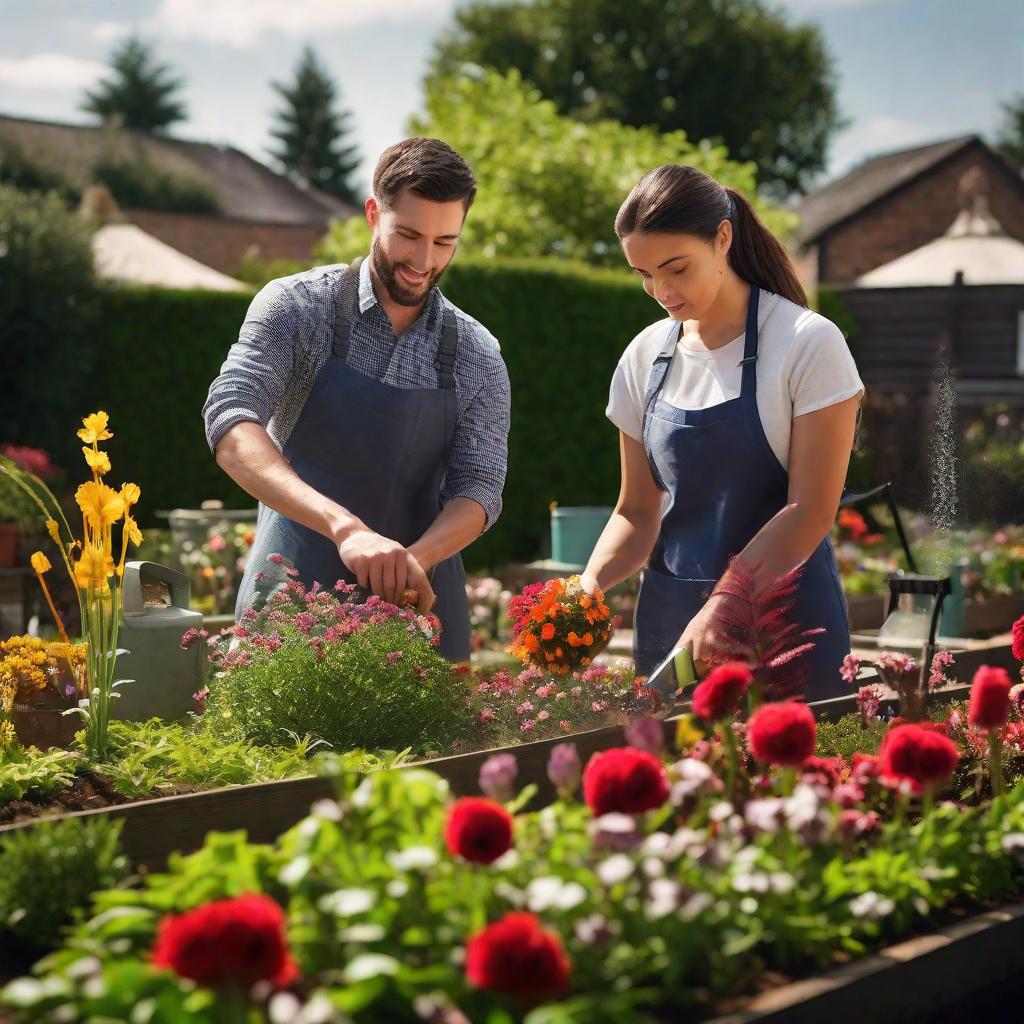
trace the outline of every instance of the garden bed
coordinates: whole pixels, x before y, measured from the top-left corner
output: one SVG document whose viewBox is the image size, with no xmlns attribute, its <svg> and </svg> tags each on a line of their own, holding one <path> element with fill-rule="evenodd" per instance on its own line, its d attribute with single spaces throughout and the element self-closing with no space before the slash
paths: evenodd
<svg viewBox="0 0 1024 1024">
<path fill-rule="evenodd" d="M 254 842 L 269 842 L 300 820 L 315 800 L 331 795 L 329 778 L 310 777 L 227 787 L 200 792 L 138 800 L 105 808 L 59 813 L 53 817 L 106 815 L 125 821 L 122 835 L 125 852 L 136 866 L 160 867 L 171 852 L 197 850 L 209 830 L 245 830 Z M 552 746 L 568 740 L 575 742 L 584 760 L 594 752 L 623 744 L 623 729 L 619 725 L 502 748 L 514 752 L 519 762 L 519 784 L 538 786 L 538 800 L 546 804 L 554 793 L 545 771 Z M 480 764 L 498 751 L 489 749 L 418 763 L 446 778 L 456 796 L 477 793 Z M 1006 640 L 975 644 L 957 655 L 957 672 L 965 680 L 983 663 L 1012 669 L 1016 665 Z M 819 720 L 835 721 L 858 710 L 852 695 L 811 704 Z M 963 684 L 938 691 L 934 696 L 941 701 L 965 699 L 968 687 Z M 11 829 L 31 828 L 39 818 L 0 826 L 0 835 Z M 665 729 L 673 730 L 675 720 L 669 718 Z"/>
<path fill-rule="evenodd" d="M 985 637 L 1005 631 L 1007 623 L 1014 621 L 1024 613 L 1024 594 L 1016 595 L 997 595 L 984 600 L 970 600 L 965 603 L 963 634 L 968 637 Z M 873 595 L 848 595 L 847 599 L 850 628 L 852 633 L 861 633 L 879 629 L 884 621 L 887 597 L 881 594 Z"/>
</svg>

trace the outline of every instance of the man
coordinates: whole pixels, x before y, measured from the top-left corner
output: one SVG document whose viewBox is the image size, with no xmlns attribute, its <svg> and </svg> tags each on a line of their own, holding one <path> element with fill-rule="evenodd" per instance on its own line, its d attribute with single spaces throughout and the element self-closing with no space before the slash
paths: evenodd
<svg viewBox="0 0 1024 1024">
<path fill-rule="evenodd" d="M 364 211 L 373 236 L 369 259 L 315 269 L 271 282 L 257 295 L 204 406 L 205 433 L 219 465 L 260 504 L 256 536 L 236 605 L 236 618 L 248 607 L 259 606 L 286 580 L 282 569 L 266 557 L 279 552 L 293 563 L 303 583 L 330 589 L 341 578 L 394 603 L 413 590 L 421 612 L 433 608 L 443 624 L 440 651 L 455 661 L 470 658 L 470 631 L 460 551 L 497 520 L 506 471 L 510 402 L 508 375 L 496 339 L 480 324 L 447 301 L 436 286 L 454 254 L 477 186 L 472 171 L 455 151 L 439 140 L 412 137 L 386 150 L 379 159 Z"/>
</svg>

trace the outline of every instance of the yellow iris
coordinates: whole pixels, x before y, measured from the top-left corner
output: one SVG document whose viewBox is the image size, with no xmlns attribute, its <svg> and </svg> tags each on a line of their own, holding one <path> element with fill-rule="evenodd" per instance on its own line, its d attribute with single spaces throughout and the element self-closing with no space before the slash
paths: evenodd
<svg viewBox="0 0 1024 1024">
<path fill-rule="evenodd" d="M 87 446 L 83 446 L 82 451 L 89 468 L 101 476 L 111 471 L 111 465 L 109 457 L 107 453 Z"/>
<path fill-rule="evenodd" d="M 30 563 L 34 571 L 40 576 L 51 570 L 52 566 L 46 555 L 40 551 L 35 551 L 30 558 Z"/>
<path fill-rule="evenodd" d="M 141 494 L 140 488 L 135 483 L 123 483 L 121 489 L 120 495 L 124 502 L 126 509 L 137 503 Z"/>
<path fill-rule="evenodd" d="M 83 417 L 84 429 L 78 431 L 78 437 L 86 444 L 94 444 L 114 436 L 108 429 L 109 418 L 107 412 L 99 411 Z"/>
<path fill-rule="evenodd" d="M 74 566 L 76 583 L 79 588 L 84 590 L 97 588 L 103 590 L 108 589 L 108 579 L 114 572 L 114 565 L 112 557 L 108 550 L 101 545 L 88 544 L 84 548 L 81 556 Z"/>
<path fill-rule="evenodd" d="M 47 518 L 46 523 L 46 528 L 49 535 L 59 547 L 61 543 L 58 524 L 53 518 Z"/>
<path fill-rule="evenodd" d="M 94 529 L 104 529 L 118 520 L 125 511 L 125 503 L 120 493 L 103 483 L 88 482 L 79 486 L 75 495 L 78 505 Z"/>
<path fill-rule="evenodd" d="M 137 546 L 142 544 L 143 536 L 136 522 L 130 515 L 126 514 L 123 528 L 129 540 Z"/>
</svg>

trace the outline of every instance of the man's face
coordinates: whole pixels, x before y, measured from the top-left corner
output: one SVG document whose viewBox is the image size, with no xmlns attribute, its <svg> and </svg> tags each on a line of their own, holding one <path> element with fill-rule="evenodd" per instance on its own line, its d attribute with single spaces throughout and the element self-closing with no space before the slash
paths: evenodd
<svg viewBox="0 0 1024 1024">
<path fill-rule="evenodd" d="M 389 209 L 383 209 L 373 197 L 367 198 L 365 208 L 367 221 L 373 232 L 372 268 L 394 303 L 412 307 L 422 303 L 430 290 L 438 281 L 454 255 L 465 217 L 465 206 L 461 199 L 449 202 L 437 202 L 422 198 L 403 188 Z"/>
</svg>

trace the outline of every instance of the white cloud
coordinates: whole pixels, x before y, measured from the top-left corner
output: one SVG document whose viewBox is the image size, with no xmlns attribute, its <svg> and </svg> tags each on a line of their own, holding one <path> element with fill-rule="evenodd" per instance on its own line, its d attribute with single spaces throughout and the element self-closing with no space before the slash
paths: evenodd
<svg viewBox="0 0 1024 1024">
<path fill-rule="evenodd" d="M 277 0 L 162 0 L 160 6 L 146 26 L 151 30 L 185 38 L 193 38 L 243 48 L 250 47 L 268 33 L 297 37 L 313 37 L 326 31 L 423 16 L 433 19 L 445 16 L 455 0 L 292 0 L 286 5 Z"/>
<path fill-rule="evenodd" d="M 40 53 L 18 58 L 0 58 L 0 83 L 23 88 L 52 91 L 74 91 L 90 84 L 106 70 L 103 64 L 93 61 L 56 53 Z"/>
<path fill-rule="evenodd" d="M 103 21 L 92 27 L 91 34 L 93 38 L 102 42 L 117 42 L 134 31 L 129 23 L 110 21 Z"/>
</svg>

